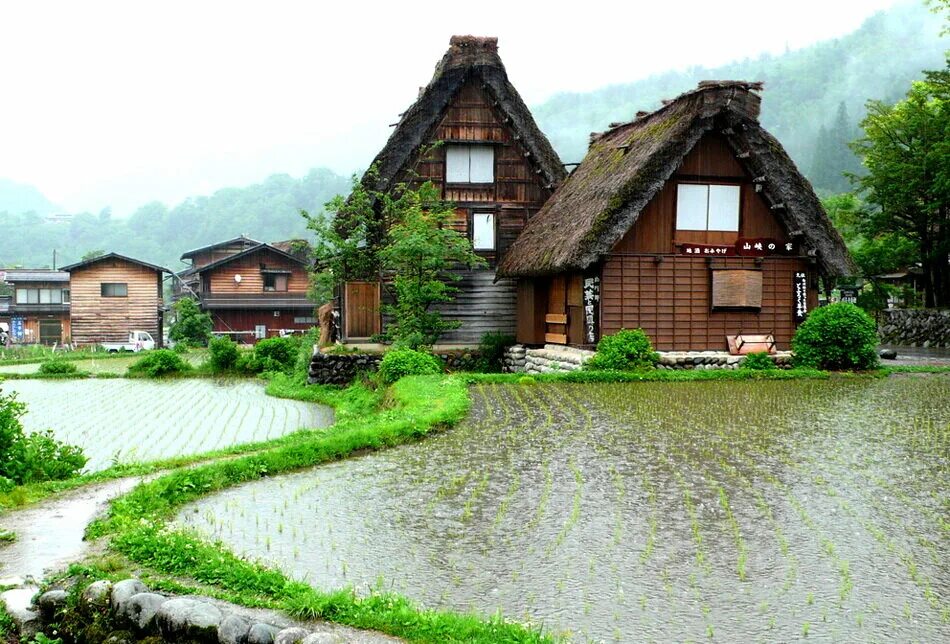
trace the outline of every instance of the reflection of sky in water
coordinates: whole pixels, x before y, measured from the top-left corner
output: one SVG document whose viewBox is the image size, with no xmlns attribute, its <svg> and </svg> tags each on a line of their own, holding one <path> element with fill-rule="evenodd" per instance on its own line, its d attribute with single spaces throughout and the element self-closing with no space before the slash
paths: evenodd
<svg viewBox="0 0 950 644">
<path fill-rule="evenodd" d="M 175 380 L 165 382 L 118 379 L 57 381 L 47 380 L 5 381 L 0 387 L 3 393 L 17 392 L 19 401 L 27 404 L 27 412 L 23 419 L 24 429 L 30 432 L 51 429 L 58 439 L 81 446 L 89 459 L 86 469 L 94 472 L 110 466 L 115 459 L 121 462 L 144 461 L 205 452 L 244 443 L 273 439 L 300 429 L 326 426 L 333 418 L 328 408 L 313 404 L 274 398 L 266 395 L 261 384 L 249 381 L 217 382 L 203 379 Z"/>
<path fill-rule="evenodd" d="M 930 377 L 879 380 L 596 385 L 485 386 L 473 388 L 473 416 L 461 427 L 423 442 L 229 490 L 184 510 L 181 519 L 224 540 L 239 552 L 259 557 L 324 589 L 352 584 L 363 591 L 380 584 L 432 606 L 491 613 L 500 608 L 506 616 L 573 633 L 577 640 L 706 639 L 785 641 L 803 637 L 840 640 L 890 639 L 936 641 L 950 636 L 950 626 L 939 616 L 950 595 L 947 540 L 941 530 L 948 479 L 950 378 Z"/>
</svg>

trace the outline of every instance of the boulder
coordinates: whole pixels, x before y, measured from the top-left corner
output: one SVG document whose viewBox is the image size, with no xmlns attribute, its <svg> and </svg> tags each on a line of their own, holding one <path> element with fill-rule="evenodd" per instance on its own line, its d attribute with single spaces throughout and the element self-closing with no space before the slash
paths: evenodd
<svg viewBox="0 0 950 644">
<path fill-rule="evenodd" d="M 269 624 L 257 623 L 251 626 L 247 636 L 247 644 L 273 644 L 277 635 L 280 631 L 280 629 Z"/>
<path fill-rule="evenodd" d="M 892 360 L 897 359 L 897 352 L 892 349 L 881 349 L 879 352 L 879 357 L 883 359 Z"/>
<path fill-rule="evenodd" d="M 148 632 L 154 629 L 156 617 L 159 610 L 166 602 L 171 601 L 166 597 L 158 594 L 147 592 L 143 592 L 135 595 L 122 602 L 116 610 L 116 616 L 121 622 L 130 626 L 140 633 Z"/>
<path fill-rule="evenodd" d="M 247 644 L 248 640 L 248 635 L 251 629 L 253 622 L 245 617 L 238 615 L 228 615 L 220 624 L 218 628 L 218 637 L 220 644 Z"/>
<path fill-rule="evenodd" d="M 192 640 L 202 642 L 217 643 L 218 628 L 224 617 L 220 609 L 212 604 L 193 598 L 183 597 L 166 601 L 160 607 L 155 617 L 158 628 L 162 637 L 171 641 Z"/>
<path fill-rule="evenodd" d="M 91 584 L 83 590 L 80 596 L 80 608 L 88 613 L 99 612 L 109 609 L 110 600 L 113 586 L 111 582 L 107 580 L 100 580 Z"/>
<path fill-rule="evenodd" d="M 36 599 L 36 605 L 41 616 L 48 622 L 55 621 L 57 613 L 66 607 L 68 596 L 67 591 L 60 589 L 54 589 L 43 593 Z"/>
<path fill-rule="evenodd" d="M 147 592 L 148 588 L 138 579 L 127 579 L 118 582 L 112 587 L 111 594 L 111 603 L 113 610 L 117 611 L 122 603 L 137 594 Z"/>
<path fill-rule="evenodd" d="M 278 632 L 274 640 L 274 644 L 300 644 L 311 632 L 301 627 L 288 627 Z"/>
</svg>

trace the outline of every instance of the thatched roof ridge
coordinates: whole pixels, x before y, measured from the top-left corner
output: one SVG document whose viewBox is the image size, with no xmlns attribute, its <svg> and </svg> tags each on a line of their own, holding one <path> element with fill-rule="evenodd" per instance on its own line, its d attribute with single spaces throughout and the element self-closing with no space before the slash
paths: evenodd
<svg viewBox="0 0 950 644">
<path fill-rule="evenodd" d="M 505 68 L 497 52 L 497 37 L 452 36 L 448 50 L 436 67 L 431 81 L 421 90 L 418 98 L 402 116 L 386 144 L 371 165 L 376 167 L 378 178 L 372 188 L 381 191 L 392 189 L 421 146 L 428 142 L 452 98 L 469 78 L 478 77 L 497 103 L 496 108 L 510 119 L 510 125 L 521 137 L 521 143 L 531 154 L 548 184 L 557 185 L 566 175 L 562 163 L 548 140 L 538 127 L 515 87 L 509 82 Z"/>
<path fill-rule="evenodd" d="M 736 153 L 751 153 L 739 160 L 753 177 L 765 177 L 762 194 L 791 234 L 800 234 L 806 247 L 814 250 L 823 273 L 835 276 L 853 274 L 854 267 L 840 236 L 834 228 L 807 179 L 802 176 L 777 140 L 765 131 L 758 122 L 761 84 L 738 81 L 703 81 L 698 87 L 627 123 L 617 124 L 602 134 L 593 135 L 589 151 L 581 163 L 529 223 L 501 261 L 498 276 L 537 276 L 587 268 L 606 254 L 638 219 L 640 212 L 671 177 L 684 158 L 708 131 L 721 130 Z"/>
</svg>

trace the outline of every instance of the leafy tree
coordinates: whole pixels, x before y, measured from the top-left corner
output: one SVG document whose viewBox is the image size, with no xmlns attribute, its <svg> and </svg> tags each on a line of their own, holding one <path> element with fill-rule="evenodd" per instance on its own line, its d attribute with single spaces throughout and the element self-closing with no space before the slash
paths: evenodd
<svg viewBox="0 0 950 644">
<path fill-rule="evenodd" d="M 392 319 L 386 335 L 398 345 L 414 349 L 435 343 L 442 333 L 459 325 L 458 321 L 444 320 L 434 305 L 451 301 L 458 289 L 452 284 L 461 278 L 453 269 L 478 267 L 485 262 L 473 252 L 470 240 L 448 225 L 455 214 L 453 206 L 440 200 L 439 190 L 429 181 L 416 188 L 402 183 L 390 193 L 378 192 L 365 187 L 373 181 L 362 182 L 355 178 L 349 198 L 338 197 L 326 205 L 331 215 L 313 217 L 303 213 L 316 236 L 314 254 L 318 270 L 313 280 L 323 292 L 349 279 L 382 279 L 394 303 L 383 306 Z"/>
<path fill-rule="evenodd" d="M 927 74 L 927 80 L 914 83 L 905 99 L 891 105 L 878 101 L 869 101 L 867 117 L 861 122 L 866 136 L 853 144 L 869 173 L 859 180 L 860 189 L 873 208 L 869 210 L 861 225 L 867 237 L 909 240 L 916 248 L 917 258 L 923 268 L 923 283 L 926 306 L 950 306 L 950 171 L 950 60 L 947 69 Z"/>
<path fill-rule="evenodd" d="M 86 261 L 94 259 L 102 256 L 106 254 L 104 250 L 97 249 L 95 250 L 91 250 L 82 255 L 81 261 Z"/>
<path fill-rule="evenodd" d="M 212 318 L 209 314 L 201 312 L 195 301 L 189 298 L 183 298 L 174 305 L 176 319 L 170 329 L 169 336 L 172 340 L 193 346 L 204 346 L 208 344 L 213 326 Z"/>
</svg>

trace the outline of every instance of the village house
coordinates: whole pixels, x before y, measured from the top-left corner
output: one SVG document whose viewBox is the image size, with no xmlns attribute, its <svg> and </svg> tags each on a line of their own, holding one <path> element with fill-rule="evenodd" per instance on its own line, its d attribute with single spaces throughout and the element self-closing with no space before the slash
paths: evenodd
<svg viewBox="0 0 950 644">
<path fill-rule="evenodd" d="M 70 275 L 66 271 L 43 269 L 7 269 L 5 273 L 5 280 L 13 292 L 5 304 L 0 301 L 0 321 L 9 324 L 10 337 L 13 342 L 25 344 L 62 344 L 70 341 Z"/>
<path fill-rule="evenodd" d="M 499 277 L 518 279 L 518 342 L 530 344 L 594 345 L 601 336 L 627 328 L 643 328 L 659 350 L 726 350 L 728 335 L 772 335 L 779 349 L 787 349 L 796 327 L 818 303 L 819 276 L 829 281 L 855 272 L 843 242 L 812 189 L 777 140 L 758 124 L 761 83 L 706 81 L 652 112 L 593 136 L 587 156 L 526 227 L 499 264 Z"/>
<path fill-rule="evenodd" d="M 559 158 L 510 81 L 497 50 L 497 39 L 455 35 L 428 85 L 421 89 L 418 99 L 402 115 L 386 145 L 371 164 L 376 174 L 368 173 L 363 180 L 367 188 L 385 193 L 401 183 L 430 181 L 440 190 L 443 199 L 456 205 L 455 228 L 471 240 L 475 252 L 488 262 L 484 269 L 462 271 L 455 300 L 438 308 L 447 319 L 461 321 L 461 327 L 442 336 L 443 343 L 477 343 L 486 331 L 514 332 L 516 293 L 514 280 L 496 280 L 495 269 L 527 222 L 538 211 L 566 174 Z M 341 292 L 342 334 L 346 340 L 366 339 L 384 330 L 380 304 L 386 293 L 377 275 L 346 281 Z"/>
<path fill-rule="evenodd" d="M 315 304 L 308 298 L 309 276 L 309 247 L 304 241 L 296 240 L 267 244 L 243 236 L 186 252 L 181 257 L 182 261 L 191 261 L 191 266 L 177 274 L 176 297 L 194 297 L 202 310 L 212 315 L 214 334 L 229 336 L 238 341 L 249 343 L 284 333 L 303 332 L 316 325 Z"/>
<path fill-rule="evenodd" d="M 163 275 L 168 269 L 114 253 L 111 253 L 62 267 L 62 271 L 68 275 L 71 336 L 73 344 L 82 345 L 125 341 L 131 331 L 145 331 L 151 334 L 157 346 L 161 346 L 163 321 Z"/>
</svg>

